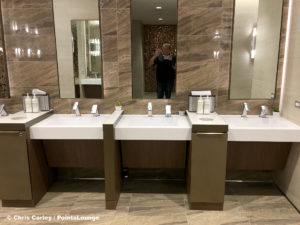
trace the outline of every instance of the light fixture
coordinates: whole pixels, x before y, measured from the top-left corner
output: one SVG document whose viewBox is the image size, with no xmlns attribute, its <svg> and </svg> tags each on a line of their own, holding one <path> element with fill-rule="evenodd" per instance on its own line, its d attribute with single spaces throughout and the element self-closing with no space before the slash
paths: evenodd
<svg viewBox="0 0 300 225">
<path fill-rule="evenodd" d="M 158 10 L 162 10 L 162 6 L 156 6 L 155 9 Z"/>
<path fill-rule="evenodd" d="M 158 21 L 163 21 L 164 19 L 160 17 L 159 16 Z"/>
<path fill-rule="evenodd" d="M 253 27 L 252 34 L 251 48 L 250 55 L 251 60 L 254 60 L 256 55 L 256 44 L 257 28 L 255 27 Z"/>
</svg>

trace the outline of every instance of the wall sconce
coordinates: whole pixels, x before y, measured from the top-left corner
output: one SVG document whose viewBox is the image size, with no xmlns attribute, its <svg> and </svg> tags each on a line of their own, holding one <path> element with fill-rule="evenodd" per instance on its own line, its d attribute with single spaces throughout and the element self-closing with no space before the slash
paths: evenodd
<svg viewBox="0 0 300 225">
<path fill-rule="evenodd" d="M 256 55 L 256 43 L 257 29 L 255 26 L 252 31 L 252 36 L 251 47 L 250 56 L 251 60 L 254 60 Z"/>
<path fill-rule="evenodd" d="M 214 50 L 213 55 L 214 55 L 214 59 L 219 59 L 219 55 L 220 51 L 218 50 Z"/>
</svg>

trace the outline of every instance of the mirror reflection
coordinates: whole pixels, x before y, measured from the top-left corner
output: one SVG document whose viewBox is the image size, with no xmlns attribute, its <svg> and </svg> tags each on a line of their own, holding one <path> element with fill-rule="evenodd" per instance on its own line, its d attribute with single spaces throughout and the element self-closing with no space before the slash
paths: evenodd
<svg viewBox="0 0 300 225">
<path fill-rule="evenodd" d="M 133 98 L 144 98 L 148 99 L 153 98 L 170 98 L 175 96 L 176 80 L 176 66 L 177 36 L 177 0 L 161 1 L 163 0 L 131 0 L 131 15 L 132 37 L 132 61 L 133 93 Z"/>
<path fill-rule="evenodd" d="M 101 48 L 100 29 L 98 0 L 89 0 L 85 1 L 79 0 L 53 0 L 57 49 L 58 67 L 61 98 L 102 98 L 102 67 Z"/>
<path fill-rule="evenodd" d="M 9 93 L 8 80 L 6 69 L 6 62 L 4 48 L 4 42 L 2 24 L 2 17 L 0 17 L 0 98 L 7 98 L 9 97 Z"/>
<path fill-rule="evenodd" d="M 276 83 L 278 63 L 280 40 L 283 0 L 235 0 L 235 12 L 232 50 L 231 73 L 230 95 L 230 99 L 270 99 L 275 98 Z"/>
</svg>

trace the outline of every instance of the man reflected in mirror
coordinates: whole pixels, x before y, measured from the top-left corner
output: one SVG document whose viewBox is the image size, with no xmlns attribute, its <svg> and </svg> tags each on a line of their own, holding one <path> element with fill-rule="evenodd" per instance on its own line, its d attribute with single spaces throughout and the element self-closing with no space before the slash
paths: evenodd
<svg viewBox="0 0 300 225">
<path fill-rule="evenodd" d="M 170 99 L 173 88 L 176 75 L 176 55 L 172 55 L 170 49 L 170 44 L 168 43 L 164 43 L 161 49 L 156 49 L 156 50 L 153 56 L 150 60 L 149 63 L 149 67 L 156 65 L 156 69 L 157 91 L 157 98 L 160 99 L 164 98 L 166 95 L 166 99 Z"/>
</svg>

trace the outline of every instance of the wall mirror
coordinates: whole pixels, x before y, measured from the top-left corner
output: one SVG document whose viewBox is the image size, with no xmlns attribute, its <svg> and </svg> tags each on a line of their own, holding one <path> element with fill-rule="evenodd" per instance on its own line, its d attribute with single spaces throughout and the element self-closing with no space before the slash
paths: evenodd
<svg viewBox="0 0 300 225">
<path fill-rule="evenodd" d="M 103 94 L 102 81 L 102 67 L 100 29 L 98 0 L 53 0 L 53 5 L 55 26 L 57 53 L 60 93 L 60 98 L 102 98 Z"/>
<path fill-rule="evenodd" d="M 177 39 L 177 0 L 170 0 L 166 1 L 162 0 L 131 0 L 131 19 L 132 41 L 131 45 L 132 51 L 132 72 L 133 98 L 143 98 L 147 99 L 156 98 L 170 98 L 175 96 L 176 90 L 176 61 Z"/>
<path fill-rule="evenodd" d="M 3 27 L 2 18 L 2 14 L 0 11 L 0 98 L 8 98 L 9 96 L 8 75 L 7 77 L 6 61 L 4 44 Z"/>
<path fill-rule="evenodd" d="M 280 37 L 283 5 L 283 0 L 235 0 L 233 37 L 231 65 L 230 99 L 270 99 L 275 98 L 277 71 L 279 58 Z"/>
</svg>

